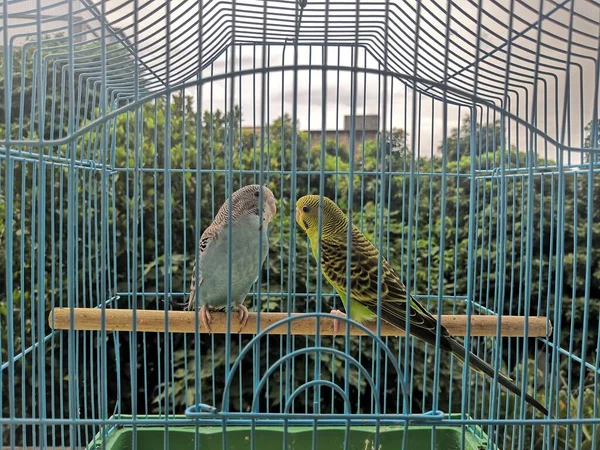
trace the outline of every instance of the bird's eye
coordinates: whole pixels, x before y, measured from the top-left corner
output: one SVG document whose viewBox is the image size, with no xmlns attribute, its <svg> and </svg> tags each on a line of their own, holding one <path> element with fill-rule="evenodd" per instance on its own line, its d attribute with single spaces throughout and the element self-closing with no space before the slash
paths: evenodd
<svg viewBox="0 0 600 450">
<path fill-rule="evenodd" d="M 258 198 L 259 196 L 259 191 L 256 191 L 254 194 L 254 196 Z"/>
<path fill-rule="evenodd" d="M 310 209 L 308 206 L 303 206 L 302 211 L 305 213 L 309 213 Z"/>
</svg>

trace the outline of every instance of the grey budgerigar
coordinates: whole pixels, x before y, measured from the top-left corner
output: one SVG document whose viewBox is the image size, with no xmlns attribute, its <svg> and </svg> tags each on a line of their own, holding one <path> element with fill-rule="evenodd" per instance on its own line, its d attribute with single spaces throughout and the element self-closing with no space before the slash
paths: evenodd
<svg viewBox="0 0 600 450">
<path fill-rule="evenodd" d="M 229 225 L 230 201 L 232 202 L 231 213 L 231 250 L 232 254 L 231 263 L 231 300 L 239 311 L 241 328 L 245 328 L 248 318 L 248 310 L 242 303 L 256 280 L 269 251 L 268 225 L 276 213 L 276 200 L 272 191 L 265 186 L 255 184 L 245 186 L 234 192 L 230 200 L 225 201 L 216 215 L 212 224 L 206 228 L 200 239 L 198 265 L 194 265 L 187 310 L 193 310 L 197 303 L 200 307 L 199 314 L 201 325 L 210 331 L 211 316 L 208 309 L 219 309 L 230 306 L 228 302 L 229 262 Z M 262 252 L 259 259 L 259 237 L 262 233 Z M 259 215 L 262 209 L 262 221 Z"/>
</svg>

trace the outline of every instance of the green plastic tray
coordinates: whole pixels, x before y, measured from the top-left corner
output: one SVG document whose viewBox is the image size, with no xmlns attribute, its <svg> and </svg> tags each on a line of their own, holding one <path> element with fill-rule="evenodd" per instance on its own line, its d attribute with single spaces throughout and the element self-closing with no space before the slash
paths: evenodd
<svg viewBox="0 0 600 450">
<path fill-rule="evenodd" d="M 284 428 L 277 426 L 257 426 L 255 430 L 255 448 L 261 450 L 282 449 L 284 442 Z M 141 423 L 137 428 L 137 448 L 141 450 L 164 450 L 164 428 L 160 426 L 145 426 Z M 170 450 L 195 450 L 196 426 L 169 426 L 168 437 Z M 317 430 L 317 450 L 330 450 L 343 449 L 345 426 L 319 426 Z M 287 449 L 292 450 L 313 450 L 313 426 L 289 426 L 287 430 Z M 462 432 L 460 427 L 437 425 L 436 430 L 436 450 L 462 450 Z M 375 426 L 350 426 L 350 450 L 374 450 Z M 432 425 L 415 425 L 409 427 L 408 448 L 418 450 L 431 450 Z M 106 450 L 127 450 L 132 449 L 133 430 L 129 427 L 112 428 L 106 440 Z M 222 450 L 223 429 L 219 426 L 202 426 L 198 428 L 200 449 L 213 450 Z M 380 426 L 379 450 L 396 449 L 401 448 L 404 436 L 404 426 Z M 228 426 L 226 430 L 229 449 L 242 450 L 251 448 L 251 435 L 249 427 L 235 426 Z M 464 450 L 487 450 L 487 436 L 477 427 L 466 427 Z M 102 445 L 98 438 L 87 449 L 101 449 Z"/>
</svg>

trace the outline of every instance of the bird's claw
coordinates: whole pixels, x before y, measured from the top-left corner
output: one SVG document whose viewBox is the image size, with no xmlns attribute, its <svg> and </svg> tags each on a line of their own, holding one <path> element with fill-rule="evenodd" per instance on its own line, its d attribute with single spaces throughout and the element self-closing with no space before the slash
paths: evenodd
<svg viewBox="0 0 600 450">
<path fill-rule="evenodd" d="M 206 305 L 203 305 L 199 312 L 199 316 L 202 327 L 206 329 L 210 334 L 211 330 L 210 323 L 212 322 L 212 318 L 208 308 Z M 244 305 L 240 303 L 235 303 L 239 311 L 239 316 L 241 327 L 239 331 L 241 332 L 247 324 L 249 314 L 248 310 Z"/>
<path fill-rule="evenodd" d="M 339 320 L 337 319 L 332 319 L 333 329 L 333 337 L 335 338 L 337 334 L 339 331 Z M 341 317 L 346 317 L 346 314 L 336 309 L 334 309 L 330 311 L 330 315 L 331 314 Z"/>
<path fill-rule="evenodd" d="M 236 303 L 236 307 L 238 308 L 239 312 L 239 316 L 241 327 L 239 331 L 240 332 L 246 327 L 248 319 L 249 313 L 247 308 L 241 303 Z"/>
<path fill-rule="evenodd" d="M 209 311 L 207 306 L 203 305 L 200 310 L 199 312 L 200 320 L 202 325 L 209 333 L 211 332 L 210 323 L 212 322 L 212 318 Z"/>
</svg>

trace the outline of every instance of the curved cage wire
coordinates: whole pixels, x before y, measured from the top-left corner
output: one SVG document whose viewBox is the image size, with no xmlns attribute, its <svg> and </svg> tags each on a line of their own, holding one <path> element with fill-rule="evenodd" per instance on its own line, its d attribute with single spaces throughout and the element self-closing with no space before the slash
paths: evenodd
<svg viewBox="0 0 600 450">
<path fill-rule="evenodd" d="M 598 97 L 600 82 L 600 5 L 592 1 L 311 1 L 170 1 L 125 0 L 5 1 L 0 5 L 0 302 L 1 442 L 8 448 L 327 448 L 598 449 L 600 255 Z M 382 319 L 370 324 L 340 317 L 341 331 L 333 338 L 331 309 L 346 310 L 317 260 L 297 215 L 296 201 L 308 193 L 333 199 L 378 251 L 377 277 L 385 258 L 412 295 L 445 325 L 466 318 L 457 338 L 496 370 L 493 379 L 470 369 L 456 356 L 392 329 Z M 268 255 L 245 301 L 251 319 L 241 333 L 236 309 L 214 315 L 213 334 L 202 328 L 200 307 L 182 314 L 169 301 L 186 302 L 200 257 L 199 240 L 227 197 L 246 184 L 268 185 L 277 200 L 277 213 L 268 226 Z M 551 415 L 542 418 L 529 404 L 497 384 L 501 372 L 547 407 Z M 236 273 L 221 274 L 230 304 Z M 232 246 L 227 256 L 229 268 L 243 255 Z M 238 230 L 230 223 L 222 231 L 230 243 Z M 318 237 L 331 233 L 320 221 Z M 378 287 L 379 309 L 384 291 Z"/>
</svg>

